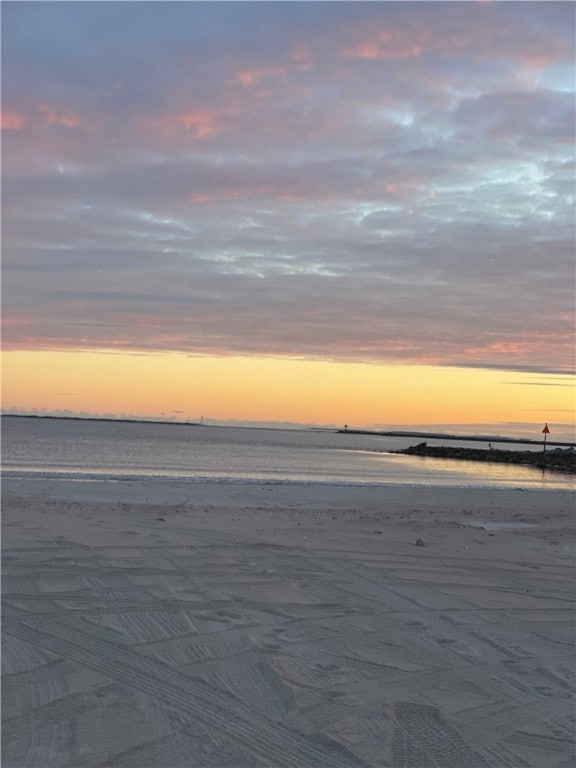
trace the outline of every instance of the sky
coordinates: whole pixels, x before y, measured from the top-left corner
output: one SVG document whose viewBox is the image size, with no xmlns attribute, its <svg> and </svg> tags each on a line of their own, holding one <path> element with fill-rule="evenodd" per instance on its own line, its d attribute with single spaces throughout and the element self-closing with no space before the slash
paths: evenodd
<svg viewBox="0 0 576 768">
<path fill-rule="evenodd" d="M 574 177 L 575 4 L 565 2 L 14 2 L 2 2 L 2 311 L 4 412 L 70 413 L 356 425 L 573 422 L 575 342 Z"/>
</svg>

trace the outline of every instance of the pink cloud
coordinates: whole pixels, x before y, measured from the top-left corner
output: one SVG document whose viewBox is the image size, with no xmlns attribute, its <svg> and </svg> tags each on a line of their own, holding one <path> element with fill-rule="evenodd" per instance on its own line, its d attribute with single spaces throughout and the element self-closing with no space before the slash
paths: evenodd
<svg viewBox="0 0 576 768">
<path fill-rule="evenodd" d="M 171 116 L 171 120 L 174 125 L 189 132 L 193 132 L 197 138 L 203 138 L 214 135 L 218 132 L 219 113 L 208 110 L 202 110 L 194 112 L 188 112 L 178 115 Z"/>
<path fill-rule="evenodd" d="M 249 88 L 252 87 L 258 83 L 260 78 L 256 72 L 248 70 L 239 71 L 235 76 L 230 82 L 231 85 L 239 85 L 245 88 Z"/>
<path fill-rule="evenodd" d="M 201 193 L 192 193 L 187 199 L 191 202 L 198 204 L 202 204 L 210 202 L 211 198 L 207 194 Z"/>
<path fill-rule="evenodd" d="M 297 68 L 306 70 L 310 69 L 313 63 L 313 57 L 307 46 L 302 43 L 297 43 L 291 51 L 290 57 L 291 61 L 295 64 Z"/>
<path fill-rule="evenodd" d="M 356 44 L 342 51 L 342 55 L 346 58 L 372 60 L 398 60 L 421 57 L 423 49 L 422 31 L 416 30 L 407 31 L 386 29 L 380 32 L 372 33 Z"/>
<path fill-rule="evenodd" d="M 162 116 L 146 119 L 145 124 L 158 128 L 163 135 L 171 136 L 181 133 L 191 134 L 194 138 L 199 139 L 209 138 L 225 131 L 230 118 L 236 113 L 236 109 L 227 108 L 223 109 L 199 109 L 169 114 Z"/>
<path fill-rule="evenodd" d="M 19 130 L 25 126 L 26 118 L 20 113 L 12 111 L 2 111 L 1 116 L 1 130 Z"/>
<path fill-rule="evenodd" d="M 501 58 L 521 62 L 528 67 L 540 71 L 556 61 L 572 58 L 571 46 L 564 40 L 550 37 L 545 30 L 528 27 L 523 30 L 515 30 L 508 27 L 496 7 L 486 3 L 455 4 L 449 9 L 450 23 L 443 27 L 434 15 L 424 16 L 417 21 L 413 18 L 398 26 L 359 26 L 349 31 L 351 43 L 340 50 L 340 54 L 344 59 L 367 60 L 398 60 L 417 59 L 429 52 L 438 55 L 465 55 L 480 61 Z"/>
<path fill-rule="evenodd" d="M 262 80 L 272 77 L 282 77 L 286 75 L 286 70 L 277 66 L 270 66 L 256 69 L 247 69 L 238 71 L 229 82 L 229 85 L 236 85 L 245 88 L 253 88 L 260 84 Z"/>
<path fill-rule="evenodd" d="M 3 342 L 2 346 L 5 351 L 9 351 L 23 349 L 28 349 L 41 348 L 43 341 L 40 334 L 38 338 L 34 332 L 34 320 L 27 314 L 3 311 L 2 324 L 4 332 Z"/>
<path fill-rule="evenodd" d="M 59 112 L 49 105 L 43 104 L 40 109 L 45 122 L 49 125 L 58 125 L 69 128 L 75 128 L 80 125 L 81 121 L 77 114 L 71 111 L 61 111 Z"/>
<path fill-rule="evenodd" d="M 516 339 L 508 340 L 493 340 L 489 337 L 484 340 L 480 339 L 475 343 L 463 347 L 463 352 L 468 362 L 475 362 L 482 363 L 488 360 L 494 364 L 500 361 L 507 363 L 529 363 L 533 361 L 543 362 L 562 359 L 562 357 L 570 356 L 572 352 L 572 340 L 559 339 L 556 334 L 541 332 L 534 332 L 530 338 L 526 338 L 520 333 Z"/>
</svg>

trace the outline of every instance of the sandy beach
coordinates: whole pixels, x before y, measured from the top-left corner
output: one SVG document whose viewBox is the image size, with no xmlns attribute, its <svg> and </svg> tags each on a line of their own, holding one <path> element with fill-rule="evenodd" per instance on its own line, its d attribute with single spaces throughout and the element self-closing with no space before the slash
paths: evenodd
<svg viewBox="0 0 576 768">
<path fill-rule="evenodd" d="M 478 489 L 146 482 L 86 482 L 6 479 L 3 484 L 2 765 L 6 768 L 68 766 L 190 767 L 231 766 L 450 768 L 567 768 L 575 763 L 574 496 L 568 491 L 482 490 Z"/>
</svg>

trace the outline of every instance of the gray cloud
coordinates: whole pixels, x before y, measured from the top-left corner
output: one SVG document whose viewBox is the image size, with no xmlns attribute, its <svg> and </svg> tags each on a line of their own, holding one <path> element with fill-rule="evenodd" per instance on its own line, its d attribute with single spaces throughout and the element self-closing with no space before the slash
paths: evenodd
<svg viewBox="0 0 576 768">
<path fill-rule="evenodd" d="M 568 369 L 573 365 L 574 243 L 573 73 L 573 9 L 537 3 L 475 7 L 470 4 L 144 4 L 95 4 L 9 4 L 4 12 L 5 34 L 3 104 L 8 130 L 3 131 L 3 295 L 6 347 L 77 347 L 284 355 L 378 361 L 393 360 L 544 371 Z"/>
</svg>

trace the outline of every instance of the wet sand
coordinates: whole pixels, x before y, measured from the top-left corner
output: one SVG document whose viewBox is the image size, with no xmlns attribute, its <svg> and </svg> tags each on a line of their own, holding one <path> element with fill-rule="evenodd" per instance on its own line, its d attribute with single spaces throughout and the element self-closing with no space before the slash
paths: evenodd
<svg viewBox="0 0 576 768">
<path fill-rule="evenodd" d="M 575 761 L 574 495 L 567 491 L 480 490 L 153 483 L 89 483 L 5 480 L 3 484 L 2 766 L 23 766 L 254 767 L 370 766 L 468 768 L 492 767 L 569 768 Z"/>
</svg>

